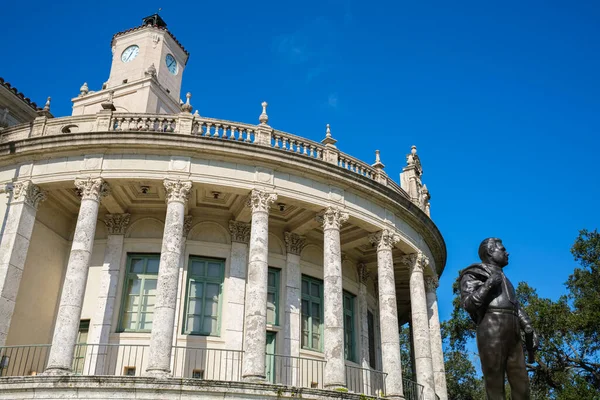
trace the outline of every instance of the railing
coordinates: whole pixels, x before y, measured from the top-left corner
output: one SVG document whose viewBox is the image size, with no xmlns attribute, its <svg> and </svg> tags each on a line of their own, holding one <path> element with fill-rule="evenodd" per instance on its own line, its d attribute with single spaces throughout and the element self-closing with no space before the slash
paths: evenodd
<svg viewBox="0 0 600 400">
<path fill-rule="evenodd" d="M 172 372 L 174 377 L 226 381 L 242 381 L 242 360 L 243 352 L 238 350 L 228 350 L 177 346 L 173 348 L 173 363 Z"/>
<path fill-rule="evenodd" d="M 269 382 L 288 386 L 314 388 L 323 388 L 325 361 L 305 358 L 272 354 L 266 354 L 266 377 Z"/>
<path fill-rule="evenodd" d="M 29 346 L 12 346 L 0 347 L 0 376 L 22 376 L 35 375 L 44 371 L 47 365 L 50 347 L 50 345 L 33 345 Z"/>
<path fill-rule="evenodd" d="M 305 139 L 301 137 L 280 131 L 273 131 L 271 139 L 271 146 L 276 149 L 281 149 L 289 152 L 303 155 L 308 157 L 322 160 L 325 147 L 319 143 Z"/>
<path fill-rule="evenodd" d="M 116 375 L 141 376 L 148 365 L 149 357 L 149 345 L 109 344 L 77 344 L 75 348 L 73 364 L 72 369 L 75 374 L 84 375 Z"/>
<path fill-rule="evenodd" d="M 385 382 L 387 374 L 382 372 L 367 368 L 363 368 L 346 365 L 346 385 L 349 391 L 363 394 L 375 397 L 383 396 L 385 393 Z"/>
<path fill-rule="evenodd" d="M 421 385 L 413 381 L 403 378 L 403 389 L 404 395 L 406 400 L 422 400 L 423 398 L 424 386 Z"/>
</svg>

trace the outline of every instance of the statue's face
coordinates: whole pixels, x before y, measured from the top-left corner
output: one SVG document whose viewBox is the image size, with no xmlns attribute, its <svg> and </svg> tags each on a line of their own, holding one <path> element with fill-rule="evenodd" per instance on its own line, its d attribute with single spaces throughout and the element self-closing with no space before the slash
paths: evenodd
<svg viewBox="0 0 600 400">
<path fill-rule="evenodd" d="M 490 254 L 490 261 L 491 261 L 496 265 L 503 267 L 507 265 L 508 263 L 509 254 L 502 243 L 500 242 L 496 242 L 496 247 L 494 251 Z"/>
</svg>

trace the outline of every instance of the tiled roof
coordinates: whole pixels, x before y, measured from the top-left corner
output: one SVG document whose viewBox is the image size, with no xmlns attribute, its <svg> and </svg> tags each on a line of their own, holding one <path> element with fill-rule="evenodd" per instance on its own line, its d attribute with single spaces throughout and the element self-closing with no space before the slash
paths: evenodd
<svg viewBox="0 0 600 400">
<path fill-rule="evenodd" d="M 119 32 L 113 35 L 113 37 L 111 41 L 111 48 L 115 39 L 115 38 L 121 35 L 131 32 L 139 30 L 148 26 L 150 26 L 156 29 L 163 30 L 168 33 L 177 44 L 181 47 L 188 57 L 189 57 L 189 53 L 177 39 L 167 28 L 154 25 L 150 25 L 144 24 L 146 25 L 142 25 Z"/>
<path fill-rule="evenodd" d="M 18 97 L 26 104 L 32 108 L 32 109 L 37 110 L 38 108 L 37 103 L 33 102 L 22 93 L 17 90 L 17 88 L 13 87 L 10 83 L 6 81 L 1 77 L 0 78 L 0 85 L 4 87 L 15 94 Z"/>
</svg>

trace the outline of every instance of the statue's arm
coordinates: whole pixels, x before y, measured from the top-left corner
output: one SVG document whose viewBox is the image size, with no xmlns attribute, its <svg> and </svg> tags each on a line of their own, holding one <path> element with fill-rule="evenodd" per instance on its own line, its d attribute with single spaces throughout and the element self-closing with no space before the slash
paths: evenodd
<svg viewBox="0 0 600 400">
<path fill-rule="evenodd" d="M 493 287 L 489 280 L 485 281 L 485 282 L 470 274 L 465 274 L 462 278 L 460 283 L 461 291 L 461 302 L 465 310 L 470 313 L 476 313 L 481 307 L 486 306 L 489 302 L 489 294 Z"/>
<path fill-rule="evenodd" d="M 533 329 L 531 320 L 527 313 L 522 309 L 520 305 L 518 307 L 518 317 L 520 324 L 521 329 L 525 331 L 528 327 Z"/>
</svg>

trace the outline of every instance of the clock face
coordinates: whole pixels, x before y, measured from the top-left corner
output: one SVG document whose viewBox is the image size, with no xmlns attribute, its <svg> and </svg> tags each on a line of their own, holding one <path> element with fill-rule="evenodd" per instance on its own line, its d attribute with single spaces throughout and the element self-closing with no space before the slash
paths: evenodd
<svg viewBox="0 0 600 400">
<path fill-rule="evenodd" d="M 123 51 L 121 58 L 122 62 L 126 63 L 131 61 L 138 55 L 139 51 L 139 47 L 137 45 L 133 45 L 128 47 Z"/>
<path fill-rule="evenodd" d="M 175 59 L 171 54 L 167 54 L 166 59 L 165 58 L 166 65 L 170 73 L 173 73 L 171 74 L 176 75 L 178 71 L 178 68 L 177 63 Z"/>
</svg>

